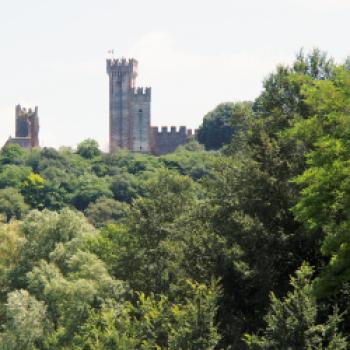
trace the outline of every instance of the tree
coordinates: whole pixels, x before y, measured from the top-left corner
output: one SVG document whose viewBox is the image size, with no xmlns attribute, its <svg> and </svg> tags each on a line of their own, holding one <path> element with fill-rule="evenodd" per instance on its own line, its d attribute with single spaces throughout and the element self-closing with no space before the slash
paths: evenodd
<svg viewBox="0 0 350 350">
<path fill-rule="evenodd" d="M 7 311 L 7 320 L 4 327 L 4 332 L 0 334 L 0 348 L 6 350 L 32 350 L 36 344 L 44 335 L 44 324 L 46 313 L 46 308 L 44 303 L 38 301 L 25 290 L 20 290 L 9 293 L 8 299 L 6 307 Z"/>
<path fill-rule="evenodd" d="M 208 286 L 188 282 L 190 286 L 186 300 L 182 303 L 171 303 L 165 295 L 157 296 L 153 295 L 147 296 L 143 293 L 136 293 L 135 297 L 136 303 L 125 303 L 114 308 L 105 307 L 99 312 L 91 312 L 88 320 L 77 332 L 73 341 L 76 350 L 108 349 L 113 348 L 124 350 L 136 350 L 167 349 L 171 350 L 186 349 L 200 350 L 204 349 L 213 350 L 218 343 L 219 337 L 214 322 L 216 303 L 218 292 L 215 284 Z"/>
<path fill-rule="evenodd" d="M 89 204 L 95 202 L 98 198 L 103 197 L 111 198 L 113 194 L 110 189 L 108 180 L 104 178 L 99 178 L 96 176 L 89 174 L 84 174 L 77 179 L 77 183 L 75 187 L 72 199 L 72 203 L 77 209 L 81 210 L 85 210 Z"/>
<path fill-rule="evenodd" d="M 99 151 L 99 146 L 97 142 L 95 140 L 91 139 L 87 139 L 78 144 L 77 153 L 84 158 L 88 159 L 92 159 L 100 155 L 101 153 L 100 149 Z"/>
<path fill-rule="evenodd" d="M 39 174 L 31 173 L 23 182 L 21 186 L 21 192 L 27 204 L 36 209 L 43 209 L 45 206 L 45 192 L 44 194 L 45 186 L 45 179 L 40 176 Z"/>
<path fill-rule="evenodd" d="M 7 164 L 14 164 L 18 165 L 23 164 L 27 155 L 27 151 L 19 145 L 15 144 L 9 144 L 2 148 L 2 149 L 0 153 L 0 163 L 4 165 Z"/>
<path fill-rule="evenodd" d="M 296 277 L 291 277 L 290 283 L 293 289 L 283 300 L 278 299 L 274 293 L 271 294 L 271 304 L 270 309 L 265 319 L 267 325 L 263 336 L 245 335 L 246 342 L 250 349 L 269 349 L 274 350 L 287 349 L 300 350 L 298 349 L 336 350 L 347 349 L 347 341 L 337 329 L 341 320 L 337 312 L 330 316 L 327 322 L 323 324 L 318 324 L 317 319 L 318 307 L 312 289 L 311 279 L 313 271 L 309 265 L 303 264 L 300 269 L 296 272 Z"/>
<path fill-rule="evenodd" d="M 12 164 L 8 164 L 4 166 L 3 166 L 0 173 L 0 188 L 12 187 L 15 188 L 20 189 L 20 185 L 21 186 L 23 181 L 31 174 L 31 169 L 30 167 L 20 166 Z"/>
<path fill-rule="evenodd" d="M 292 67 L 281 66 L 264 81 L 264 89 L 253 105 L 253 114 L 246 119 L 246 126 L 234 137 L 230 146 L 225 148 L 224 157 L 220 157 L 214 166 L 210 175 L 204 183 L 207 188 L 205 209 L 202 220 L 207 230 L 212 230 L 224 243 L 223 256 L 213 268 L 216 276 L 221 278 L 223 286 L 223 295 L 218 312 L 222 327 L 223 345 L 243 350 L 246 346 L 240 342 L 243 333 L 257 331 L 262 325 L 262 316 L 269 303 L 269 293 L 271 289 L 279 296 L 285 294 L 289 287 L 287 277 L 296 270 L 305 259 L 316 265 L 320 262 L 319 238 L 308 234 L 295 217 L 291 210 L 297 201 L 299 193 L 299 186 L 290 180 L 304 172 L 306 165 L 306 155 L 313 146 L 307 141 L 289 134 L 290 128 L 299 121 L 312 119 L 312 111 L 305 99 L 303 90 L 305 85 L 319 82 L 319 76 L 314 77 L 309 73 L 298 72 Z"/>
<path fill-rule="evenodd" d="M 58 250 L 64 244 L 73 241 L 72 245 L 77 248 L 79 247 L 84 248 L 85 241 L 95 236 L 97 233 L 93 227 L 87 222 L 83 214 L 76 212 L 66 208 L 58 212 L 53 212 L 46 210 L 40 212 L 36 210 L 30 212 L 21 224 L 21 230 L 25 239 L 25 243 L 21 251 L 21 256 L 17 264 L 11 274 L 12 283 L 15 288 L 27 288 L 27 274 L 40 260 L 44 260 L 48 261 L 51 253 L 57 248 Z"/>
<path fill-rule="evenodd" d="M 313 113 L 313 117 L 307 120 L 301 120 L 296 124 L 291 132 L 302 140 L 307 139 L 313 147 L 308 156 L 308 167 L 303 174 L 297 177 L 294 181 L 302 187 L 300 199 L 294 208 L 294 212 L 298 220 L 303 223 L 308 230 L 310 235 L 317 236 L 321 241 L 321 253 L 328 258 L 329 262 L 316 281 L 316 289 L 318 296 L 323 297 L 337 293 L 349 281 L 350 241 L 349 231 L 350 219 L 348 209 L 350 201 L 349 192 L 349 155 L 350 125 L 348 111 L 350 88 L 350 72 L 341 67 L 334 70 L 334 78 L 330 81 L 317 81 L 304 87 L 305 99 Z"/>
<path fill-rule="evenodd" d="M 21 256 L 22 248 L 25 243 L 25 239 L 20 229 L 18 221 L 12 221 L 8 224 L 0 223 L 0 243 L 1 241 L 0 250 L 0 320 L 4 320 L 3 310 L 2 303 L 6 302 L 7 293 L 11 291 L 11 273 L 16 267 Z"/>
<path fill-rule="evenodd" d="M 244 127 L 246 117 L 251 114 L 251 102 L 239 102 L 237 103 L 223 103 L 219 105 L 212 111 L 205 115 L 202 123 L 197 132 L 197 140 L 204 145 L 207 150 L 214 150 L 219 149 L 224 145 L 230 143 L 231 140 L 234 133 Z"/>
<path fill-rule="evenodd" d="M 215 349 L 218 344 L 220 337 L 214 321 L 216 316 L 217 307 L 216 302 L 220 294 L 218 286 L 213 282 L 209 288 L 203 284 L 193 283 L 187 281 L 190 285 L 192 297 L 186 299 L 186 303 L 180 308 L 176 305 L 172 306 L 172 313 L 176 321 L 171 330 L 169 338 L 169 350 L 186 349 L 200 350 L 204 349 L 211 350 Z"/>
<path fill-rule="evenodd" d="M 119 248 L 123 257 L 122 261 L 133 262 L 133 268 L 123 272 L 133 289 L 147 293 L 168 293 L 170 286 L 183 277 L 177 263 L 181 258 L 181 247 L 180 240 L 177 240 L 173 234 L 173 227 L 176 220 L 189 210 L 195 202 L 196 195 L 193 182 L 189 177 L 180 175 L 173 171 L 162 169 L 155 174 L 146 184 L 146 190 L 147 196 L 137 198 L 132 204 L 128 229 L 122 242 L 128 246 Z M 123 266 L 116 266 L 116 270 L 122 273 Z"/>
<path fill-rule="evenodd" d="M 90 223 L 97 227 L 101 227 L 108 224 L 113 222 L 118 221 L 126 217 L 129 211 L 129 206 L 125 203 L 119 202 L 110 198 L 102 197 L 97 199 L 95 203 L 90 203 L 86 210 L 84 212 Z"/>
<path fill-rule="evenodd" d="M 168 154 L 160 157 L 161 162 L 169 169 L 177 170 L 181 175 L 186 175 L 191 177 L 192 179 L 197 180 L 209 175 L 213 166 L 215 159 L 216 158 L 214 154 L 210 154 L 202 149 L 196 149 L 197 146 L 202 146 L 197 143 L 193 142 L 193 150 L 188 149 L 187 146 L 190 147 L 190 144 L 180 147 L 173 153 Z"/>
<path fill-rule="evenodd" d="M 15 260 L 15 266 L 9 266 L 3 271 L 10 280 L 13 288 L 25 288 L 38 300 L 45 303 L 47 307 L 46 317 L 47 333 L 44 341 L 46 348 L 62 349 L 68 346 L 75 332 L 86 320 L 90 311 L 100 309 L 104 305 L 116 305 L 123 300 L 126 290 L 124 283 L 113 278 L 110 274 L 105 263 L 89 250 L 90 243 L 97 239 L 99 234 L 86 220 L 82 214 L 65 209 L 58 213 L 47 211 L 32 211 L 25 219 L 21 226 L 21 233 L 25 241 L 19 246 L 20 254 L 19 259 L 9 257 L 9 261 Z M 22 315 L 25 323 L 26 315 Z"/>
<path fill-rule="evenodd" d="M 139 185 L 137 180 L 135 176 L 128 173 L 123 173 L 112 177 L 111 182 L 111 189 L 113 193 L 114 199 L 119 200 L 117 201 L 131 203 L 133 199 L 137 197 L 139 190 Z"/>
<path fill-rule="evenodd" d="M 9 222 L 12 218 L 21 219 L 28 210 L 28 207 L 24 201 L 23 196 L 19 193 L 17 189 L 11 188 L 7 188 L 5 189 L 0 189 L 0 213 L 4 214 L 7 222 Z"/>
</svg>

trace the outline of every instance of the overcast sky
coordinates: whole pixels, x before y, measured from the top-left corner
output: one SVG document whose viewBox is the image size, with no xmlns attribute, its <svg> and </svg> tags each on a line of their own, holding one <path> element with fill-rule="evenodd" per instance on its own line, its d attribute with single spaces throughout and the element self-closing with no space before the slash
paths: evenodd
<svg viewBox="0 0 350 350">
<path fill-rule="evenodd" d="M 198 128 L 204 114 L 222 102 L 255 99 L 262 87 L 262 80 L 280 63 L 290 63 L 298 50 L 302 47 L 309 50 L 315 47 L 325 50 L 339 62 L 350 54 L 350 0 L 120 0 L 0 0 L 0 147 L 14 131 L 14 106 L 19 103 L 26 107 L 38 105 L 41 126 L 40 135 L 41 143 L 46 146 L 75 145 L 85 138 L 95 138 L 105 150 L 108 140 L 108 77 L 105 70 L 105 61 L 109 49 L 114 49 L 115 56 L 135 57 L 139 62 L 138 86 L 152 86 L 152 125 L 185 125 Z"/>
</svg>

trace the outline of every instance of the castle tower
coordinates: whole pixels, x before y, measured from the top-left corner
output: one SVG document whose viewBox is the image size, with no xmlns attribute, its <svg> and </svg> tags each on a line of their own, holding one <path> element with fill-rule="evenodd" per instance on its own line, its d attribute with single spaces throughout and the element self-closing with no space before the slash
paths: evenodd
<svg viewBox="0 0 350 350">
<path fill-rule="evenodd" d="M 15 127 L 15 138 L 19 139 L 24 138 L 28 138 L 30 142 L 30 148 L 39 147 L 39 126 L 38 107 L 35 107 L 34 112 L 31 108 L 27 109 L 23 108 L 19 105 L 17 105 L 15 111 L 16 126 Z"/>
<path fill-rule="evenodd" d="M 125 60 L 127 59 L 107 59 L 107 73 L 109 76 L 109 127 L 110 133 L 109 137 L 110 147 L 110 153 L 122 148 L 132 151 L 141 152 L 150 152 L 150 114 L 151 88 L 136 88 L 135 85 L 137 74 L 137 61 L 134 59 Z"/>
<path fill-rule="evenodd" d="M 35 110 L 23 108 L 18 104 L 15 109 L 15 138 L 10 137 L 7 141 L 5 145 L 12 144 L 17 144 L 27 149 L 31 149 L 35 147 L 39 147 L 39 126 L 38 107 L 35 107 Z"/>
</svg>

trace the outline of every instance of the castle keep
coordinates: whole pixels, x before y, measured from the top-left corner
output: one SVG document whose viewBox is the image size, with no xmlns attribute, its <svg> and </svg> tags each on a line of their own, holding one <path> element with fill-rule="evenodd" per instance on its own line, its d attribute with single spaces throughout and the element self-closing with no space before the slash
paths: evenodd
<svg viewBox="0 0 350 350">
<path fill-rule="evenodd" d="M 137 68 L 139 63 L 134 59 L 107 59 L 107 73 L 109 76 L 109 137 L 110 153 L 122 148 L 137 152 L 152 153 L 158 155 L 173 152 L 178 146 L 187 142 L 189 138 L 192 138 L 192 130 L 188 130 L 183 126 L 177 131 L 175 127 L 171 127 L 169 132 L 167 127 L 162 127 L 160 131 L 157 127 L 151 127 L 151 88 L 136 87 Z"/>
<path fill-rule="evenodd" d="M 38 107 L 35 107 L 35 110 L 23 108 L 18 104 L 15 109 L 15 138 L 10 137 L 7 141 L 5 145 L 10 144 L 18 144 L 23 147 L 29 149 L 36 147 L 39 147 L 39 126 Z"/>
</svg>

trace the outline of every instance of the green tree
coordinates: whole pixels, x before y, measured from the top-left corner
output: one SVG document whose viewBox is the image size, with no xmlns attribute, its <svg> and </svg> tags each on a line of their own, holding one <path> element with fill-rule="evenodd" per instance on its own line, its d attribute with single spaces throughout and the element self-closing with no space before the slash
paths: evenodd
<svg viewBox="0 0 350 350">
<path fill-rule="evenodd" d="M 14 164 L 19 165 L 23 164 L 27 155 L 27 151 L 19 145 L 15 144 L 9 144 L 2 148 L 2 149 L 0 153 L 0 160 L 1 164 L 5 165 L 6 164 Z"/>
<path fill-rule="evenodd" d="M 171 330 L 169 338 L 169 350 L 186 349 L 200 350 L 203 349 L 211 350 L 215 349 L 218 344 L 220 338 L 215 324 L 215 320 L 217 308 L 216 303 L 220 293 L 217 286 L 213 281 L 210 288 L 202 284 L 192 283 L 188 281 L 190 285 L 192 297 L 186 299 L 186 303 L 181 308 L 173 304 L 171 311 L 175 319 L 175 323 Z"/>
<path fill-rule="evenodd" d="M 186 349 L 200 350 L 204 349 L 213 350 L 218 342 L 219 337 L 214 322 L 217 293 L 216 287 L 190 283 L 191 287 L 188 292 L 188 298 L 183 303 L 171 304 L 165 295 L 156 296 L 152 295 L 148 296 L 142 293 L 138 293 L 134 304 L 126 303 L 115 308 L 104 307 L 100 313 L 95 312 L 91 313 L 89 319 L 76 334 L 73 342 L 77 350 L 107 349 L 114 348 L 125 350 L 136 350 L 167 349 L 171 350 Z"/>
<path fill-rule="evenodd" d="M 158 293 L 167 293 L 171 284 L 181 278 L 181 270 L 173 270 L 174 264 L 181 256 L 180 245 L 172 238 L 173 226 L 176 220 L 189 210 L 195 202 L 196 196 L 194 189 L 194 183 L 189 177 L 179 175 L 171 170 L 163 169 L 156 173 L 154 177 L 149 180 L 146 185 L 146 190 L 147 196 L 136 199 L 133 203 L 131 214 L 130 233 L 135 236 L 137 240 L 138 254 L 134 257 L 136 266 L 135 271 L 129 271 L 129 278 L 131 286 L 140 291 Z"/>
<path fill-rule="evenodd" d="M 27 204 L 36 209 L 44 209 L 45 205 L 45 192 L 44 194 L 45 186 L 45 179 L 40 176 L 39 174 L 31 173 L 23 182 L 21 186 L 21 192 Z"/>
<path fill-rule="evenodd" d="M 29 176 L 31 172 L 31 168 L 29 167 L 20 166 L 12 164 L 9 164 L 2 167 L 0 174 L 0 188 L 12 187 L 15 188 L 19 189 L 23 181 Z"/>
<path fill-rule="evenodd" d="M 139 184 L 135 176 L 131 174 L 127 173 L 123 173 L 112 177 L 111 182 L 111 189 L 113 193 L 114 199 L 123 202 L 131 203 L 137 196 L 139 192 Z"/>
<path fill-rule="evenodd" d="M 212 111 L 205 115 L 202 124 L 199 128 L 196 135 L 198 141 L 203 144 L 207 150 L 215 150 L 220 148 L 224 145 L 229 144 L 234 133 L 235 132 L 245 127 L 245 118 L 251 114 L 251 102 L 238 102 L 236 103 L 223 103 L 219 105 Z"/>
<path fill-rule="evenodd" d="M 5 304 L 7 293 L 11 291 L 11 273 L 16 267 L 20 258 L 22 248 L 25 243 L 25 239 L 20 230 L 18 221 L 12 221 L 8 224 L 0 223 L 0 243 L 1 241 L 0 250 L 0 318 L 0 322 L 5 319 L 4 312 L 5 314 Z"/>
<path fill-rule="evenodd" d="M 4 214 L 8 223 L 12 218 L 21 219 L 26 212 L 28 211 L 28 207 L 24 201 L 23 196 L 19 193 L 17 189 L 11 188 L 4 189 L 0 189 L 0 213 Z"/>
<path fill-rule="evenodd" d="M 89 204 L 95 202 L 98 198 L 103 197 L 111 198 L 113 194 L 110 188 L 108 179 L 102 178 L 89 174 L 84 174 L 77 179 L 77 183 L 75 187 L 72 199 L 72 203 L 77 209 L 81 210 L 85 210 Z"/>
<path fill-rule="evenodd" d="M 37 301 L 34 297 L 30 296 L 28 292 L 24 290 L 20 290 L 9 293 L 7 304 L 7 320 L 4 327 L 4 332 L 0 334 L 0 348 L 6 350 L 33 350 L 38 340 L 42 338 L 44 334 L 44 325 L 46 309 L 44 303 Z"/>
<path fill-rule="evenodd" d="M 296 124 L 291 133 L 302 140 L 307 140 L 313 147 L 308 157 L 308 167 L 303 174 L 296 178 L 295 182 L 302 187 L 300 199 L 294 208 L 294 212 L 299 220 L 304 223 L 311 235 L 318 236 L 322 242 L 321 249 L 322 254 L 330 259 L 320 275 L 316 282 L 316 289 L 319 296 L 326 296 L 338 292 L 349 280 L 350 268 L 349 270 L 350 252 L 349 245 L 350 239 L 349 232 L 350 218 L 348 212 L 348 207 L 350 202 L 349 191 L 349 164 L 348 155 L 350 151 L 349 143 L 350 137 L 350 122 L 348 114 L 350 87 L 350 71 L 338 67 L 334 72 L 334 78 L 330 81 L 317 81 L 304 87 L 305 100 L 313 112 L 313 117 L 307 120 L 301 120 Z"/>
<path fill-rule="evenodd" d="M 21 251 L 21 256 L 19 262 L 11 274 L 12 282 L 15 288 L 27 288 L 27 279 L 26 274 L 31 271 L 36 264 L 42 259 L 48 261 L 50 255 L 55 249 L 60 247 L 64 244 L 73 241 L 75 247 L 84 247 L 85 241 L 97 234 L 95 230 L 86 220 L 82 213 L 75 212 L 66 208 L 57 213 L 46 210 L 40 212 L 36 210 L 32 211 L 26 216 L 21 225 L 21 230 L 25 239 L 25 243 Z"/>
<path fill-rule="evenodd" d="M 97 199 L 95 203 L 91 203 L 84 212 L 90 223 L 97 227 L 101 227 L 108 224 L 118 221 L 126 217 L 129 211 L 129 206 L 125 203 L 119 202 L 111 198 L 102 197 Z"/>
<path fill-rule="evenodd" d="M 84 158 L 88 159 L 92 159 L 100 155 L 101 153 L 100 149 L 99 151 L 99 146 L 97 142 L 95 140 L 91 139 L 87 139 L 78 144 L 77 153 Z"/>
<path fill-rule="evenodd" d="M 317 319 L 318 307 L 312 289 L 311 279 L 313 271 L 309 265 L 305 264 L 296 272 L 296 277 L 292 277 L 290 282 L 293 289 L 283 300 L 278 299 L 274 293 L 271 294 L 271 304 L 270 309 L 265 318 L 267 326 L 263 336 L 245 335 L 246 342 L 250 349 L 267 349 L 276 350 L 284 349 L 297 350 L 320 349 L 336 350 L 347 349 L 347 341 L 338 330 L 339 323 L 341 319 L 336 311 L 325 324 L 318 324 Z"/>
<path fill-rule="evenodd" d="M 314 76 L 308 73 L 299 72 L 293 67 L 279 67 L 264 82 L 264 89 L 253 105 L 254 114 L 246 119 L 247 124 L 232 140 L 232 142 L 215 164 L 211 173 L 204 183 L 207 188 L 205 209 L 201 220 L 209 231 L 220 237 L 224 245 L 222 257 L 213 268 L 214 275 L 221 278 L 224 288 L 220 306 L 218 311 L 223 337 L 222 345 L 244 350 L 245 345 L 241 343 L 242 334 L 246 332 L 256 332 L 262 325 L 262 316 L 269 303 L 269 293 L 272 289 L 278 296 L 284 295 L 289 288 L 288 277 L 305 260 L 317 265 L 320 259 L 318 237 L 307 234 L 304 228 L 296 219 L 291 210 L 297 201 L 300 187 L 290 179 L 302 173 L 306 166 L 306 156 L 312 147 L 310 143 L 287 133 L 294 124 L 301 120 L 308 120 L 312 116 L 310 106 L 306 103 L 303 90 L 305 85 L 319 82 L 320 76 Z"/>
</svg>

